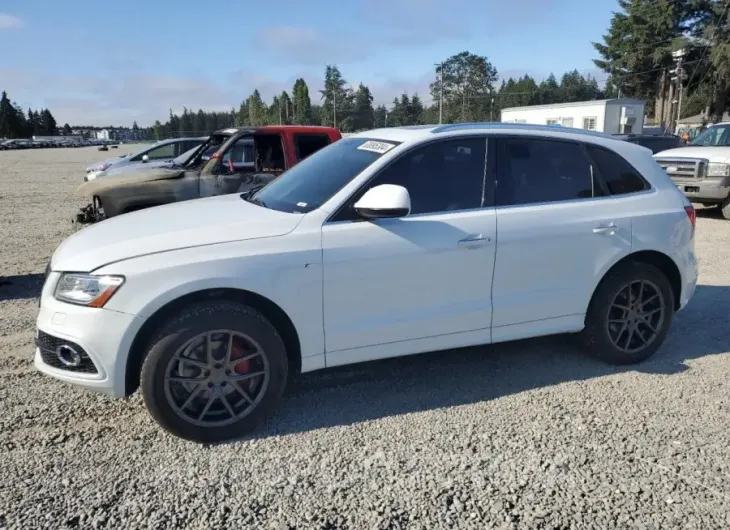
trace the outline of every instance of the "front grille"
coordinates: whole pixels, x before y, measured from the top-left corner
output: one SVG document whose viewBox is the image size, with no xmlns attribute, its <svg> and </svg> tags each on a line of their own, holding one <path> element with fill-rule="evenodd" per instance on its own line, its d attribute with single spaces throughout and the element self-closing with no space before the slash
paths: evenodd
<svg viewBox="0 0 730 530">
<path fill-rule="evenodd" d="M 75 372 L 94 374 L 99 373 L 91 359 L 82 347 L 75 343 L 67 340 L 58 338 L 38 330 L 37 336 L 35 342 L 40 351 L 41 357 L 44 363 L 54 368 Z M 78 356 L 78 363 L 71 364 L 65 363 L 59 358 L 58 352 L 61 347 L 70 348 L 73 350 L 65 350 L 67 359 L 74 357 L 68 354 L 72 351 Z"/>
<path fill-rule="evenodd" d="M 673 180 L 703 179 L 706 175 L 708 161 L 706 159 L 684 158 L 656 158 L 657 163 L 662 167 Z"/>
</svg>

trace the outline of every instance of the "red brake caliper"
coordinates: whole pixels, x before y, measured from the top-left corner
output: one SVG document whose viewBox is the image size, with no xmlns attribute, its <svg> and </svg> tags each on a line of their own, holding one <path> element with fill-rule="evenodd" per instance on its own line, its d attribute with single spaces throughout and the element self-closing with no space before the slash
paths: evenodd
<svg viewBox="0 0 730 530">
<path fill-rule="evenodd" d="M 246 355 L 243 347 L 239 338 L 234 337 L 232 343 L 231 360 L 241 359 Z M 241 374 L 245 374 L 249 372 L 250 366 L 250 360 L 246 359 L 236 364 L 234 369 L 236 373 Z"/>
</svg>

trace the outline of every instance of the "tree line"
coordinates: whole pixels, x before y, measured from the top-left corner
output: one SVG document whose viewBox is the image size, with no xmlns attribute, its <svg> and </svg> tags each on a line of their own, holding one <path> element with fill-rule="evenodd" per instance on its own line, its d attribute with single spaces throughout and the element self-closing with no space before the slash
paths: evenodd
<svg viewBox="0 0 730 530">
<path fill-rule="evenodd" d="M 0 138 L 29 138 L 35 135 L 56 135 L 58 131 L 57 123 L 50 110 L 44 108 L 39 111 L 37 110 L 28 109 L 27 114 L 18 104 L 11 101 L 6 91 L 3 91 L 0 97 Z M 71 133 L 69 125 L 65 124 L 64 130 L 67 130 L 67 135 Z"/>
<path fill-rule="evenodd" d="M 647 115 L 654 115 L 659 123 L 672 124 L 680 113 L 676 66 L 677 60 L 673 53 L 683 49 L 683 101 L 681 107 L 681 117 L 703 114 L 706 120 L 716 122 L 720 120 L 727 107 L 730 94 L 730 3 L 726 0 L 618 0 L 618 7 L 602 40 L 592 44 L 600 57 L 593 62 L 609 76 L 607 85 L 625 97 L 635 97 L 647 101 Z"/>
<path fill-rule="evenodd" d="M 438 123 L 440 118 L 443 123 L 470 121 L 499 121 L 501 108 L 547 103 L 571 102 L 602 98 L 610 95 L 600 88 L 597 80 L 590 76 L 583 76 L 576 70 L 563 74 L 559 80 L 552 74 L 540 83 L 528 75 L 515 79 L 504 80 L 497 87 L 498 73 L 487 57 L 465 51 L 448 58 L 434 69 L 434 79 L 429 88 L 431 103 L 425 103 L 421 95 L 404 93 L 394 99 L 389 106 L 375 104 L 370 88 L 361 82 L 355 87 L 350 86 L 337 65 L 326 65 L 324 75 L 324 87 L 312 92 L 304 79 L 296 79 L 290 93 L 285 91 L 273 97 L 270 103 L 266 103 L 257 89 L 230 112 L 207 112 L 201 109 L 196 111 L 185 108 L 181 114 L 170 112 L 168 120 L 163 123 L 157 120 L 150 129 L 139 129 L 142 136 L 157 139 L 179 136 L 195 136 L 208 134 L 216 129 L 238 126 L 254 126 L 288 124 L 337 126 L 343 133 L 382 127 Z"/>
</svg>

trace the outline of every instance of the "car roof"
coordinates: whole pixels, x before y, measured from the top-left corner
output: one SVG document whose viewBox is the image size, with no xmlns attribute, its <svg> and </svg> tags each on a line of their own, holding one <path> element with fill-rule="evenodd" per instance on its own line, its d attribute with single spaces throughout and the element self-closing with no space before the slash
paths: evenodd
<svg viewBox="0 0 730 530">
<path fill-rule="evenodd" d="M 479 122 L 442 125 L 427 125 L 407 126 L 376 129 L 352 134 L 347 138 L 368 138 L 386 140 L 407 143 L 419 143 L 439 137 L 445 138 L 459 136 L 477 134 L 485 134 L 531 136 L 578 141 L 585 141 L 605 146 L 610 148 L 627 149 L 647 149 L 637 144 L 633 144 L 605 133 L 580 129 L 557 126 L 491 122 Z"/>
<path fill-rule="evenodd" d="M 207 135 L 202 137 L 189 137 L 171 138 L 158 141 L 153 145 L 162 145 L 170 143 L 174 143 L 184 141 L 195 141 L 199 140 L 203 141 L 207 139 Z"/>
<path fill-rule="evenodd" d="M 269 125 L 265 126 L 257 126 L 235 127 L 221 129 L 214 132 L 214 134 L 218 135 L 222 134 L 227 135 L 231 135 L 243 132 L 247 132 L 254 134 L 258 132 L 263 133 L 268 132 L 272 133 L 289 131 L 306 132 L 315 132 L 326 133 L 334 131 L 339 131 L 337 128 L 325 126 L 297 125 Z"/>
</svg>

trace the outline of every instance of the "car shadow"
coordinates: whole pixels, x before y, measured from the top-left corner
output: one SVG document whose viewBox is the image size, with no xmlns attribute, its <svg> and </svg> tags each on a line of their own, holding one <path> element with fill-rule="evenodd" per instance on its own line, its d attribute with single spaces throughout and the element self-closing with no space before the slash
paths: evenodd
<svg viewBox="0 0 730 530">
<path fill-rule="evenodd" d="M 695 210 L 697 217 L 703 218 L 714 219 L 723 219 L 720 207 L 714 206 L 712 207 L 696 207 Z"/>
<path fill-rule="evenodd" d="M 689 370 L 688 361 L 710 355 L 730 352 L 730 328 L 725 325 L 730 309 L 730 286 L 699 286 L 689 305 L 676 315 L 670 335 L 660 351 L 652 358 L 638 365 L 615 367 L 583 355 L 574 336 L 566 335 L 424 354 L 329 369 L 302 375 L 291 385 L 278 412 L 258 429 L 251 437 L 260 438 L 304 432 L 322 428 L 350 425 L 388 417 L 487 401 L 522 392 L 573 381 L 581 381 L 632 371 L 656 375 L 673 375 Z"/>
<path fill-rule="evenodd" d="M 0 301 L 22 300 L 38 298 L 40 296 L 45 278 L 44 274 L 39 274 L 34 273 L 30 274 L 9 276 L 0 276 Z"/>
</svg>

